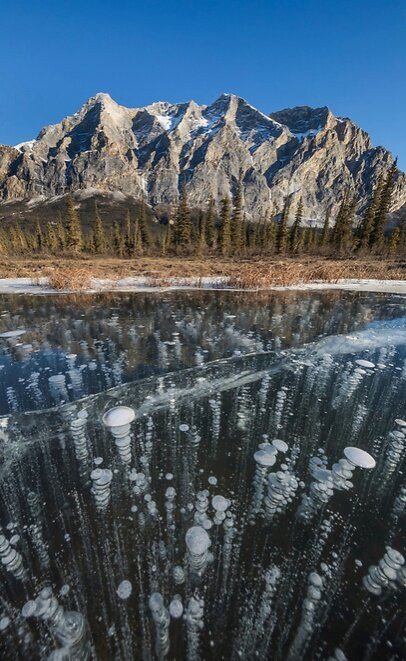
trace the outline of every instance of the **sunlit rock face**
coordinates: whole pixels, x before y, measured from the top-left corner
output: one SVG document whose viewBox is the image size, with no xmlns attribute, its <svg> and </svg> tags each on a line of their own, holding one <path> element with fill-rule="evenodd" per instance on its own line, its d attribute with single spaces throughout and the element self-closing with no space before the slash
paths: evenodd
<svg viewBox="0 0 406 661">
<path fill-rule="evenodd" d="M 336 212 L 344 193 L 349 190 L 357 195 L 360 211 L 365 205 L 379 176 L 386 173 L 393 162 L 391 153 L 382 147 L 374 148 L 368 134 L 347 118 L 337 117 L 327 108 L 298 107 L 275 112 L 268 116 L 238 96 L 225 93 L 209 105 L 198 105 L 193 101 L 175 104 L 160 102 L 141 108 L 129 108 L 119 105 L 106 92 L 93 96 L 73 115 L 54 125 L 44 127 L 34 140 L 12 147 L 0 146 L 0 200 L 45 199 L 80 190 L 86 195 L 99 191 L 146 200 L 154 207 L 177 204 L 181 186 L 186 185 L 192 207 L 206 205 L 210 195 L 218 202 L 226 195 L 233 194 L 241 172 L 246 215 L 255 220 L 268 218 L 274 207 L 280 211 L 285 195 L 290 194 L 294 202 L 303 197 L 305 220 L 322 222 L 328 208 Z M 406 177 L 399 170 L 392 202 L 393 211 L 399 209 L 406 201 Z"/>
<path fill-rule="evenodd" d="M 191 368 L 165 371 L 42 411 L 13 412 L 0 420 L 2 462 L 0 476 L 0 571 L 3 591 L 0 606 L 0 657 L 6 659 L 255 659 L 372 659 L 376 661 L 405 658 L 406 646 L 403 627 L 406 578 L 405 547 L 405 454 L 406 330 L 402 319 L 377 320 L 372 301 L 360 331 L 320 336 L 310 343 L 278 351 L 259 345 L 244 354 L 223 356 Z M 184 339 L 181 331 L 173 348 L 182 356 Z M 188 349 L 193 362 L 199 334 Z M 400 302 L 394 297 L 390 302 L 391 315 Z M 194 323 L 188 318 L 189 338 Z"/>
</svg>

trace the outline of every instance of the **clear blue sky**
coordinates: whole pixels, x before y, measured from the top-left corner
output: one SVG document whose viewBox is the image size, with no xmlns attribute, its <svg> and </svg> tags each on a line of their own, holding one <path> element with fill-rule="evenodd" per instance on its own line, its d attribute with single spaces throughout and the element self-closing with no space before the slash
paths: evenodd
<svg viewBox="0 0 406 661">
<path fill-rule="evenodd" d="M 2 0 L 0 8 L 0 143 L 13 144 L 35 137 L 42 126 L 59 121 L 79 108 L 88 97 L 99 91 L 106 91 L 120 103 L 134 107 L 160 100 L 175 102 L 193 99 L 200 103 L 209 103 L 223 92 L 237 93 L 266 113 L 293 105 L 329 106 L 336 114 L 348 116 L 370 133 L 375 145 L 383 144 L 399 157 L 399 166 L 406 170 L 406 4 L 405 0 L 219 0 L 171 0 L 115 0 Z"/>
</svg>

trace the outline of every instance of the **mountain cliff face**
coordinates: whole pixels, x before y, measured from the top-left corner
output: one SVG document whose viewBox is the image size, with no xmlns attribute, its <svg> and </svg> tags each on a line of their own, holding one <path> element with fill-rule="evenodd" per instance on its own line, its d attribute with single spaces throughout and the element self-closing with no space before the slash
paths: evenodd
<svg viewBox="0 0 406 661">
<path fill-rule="evenodd" d="M 45 127 L 35 140 L 14 147 L 0 146 L 0 198 L 2 202 L 43 197 L 47 199 L 80 189 L 118 192 L 144 199 L 154 208 L 176 204 L 181 186 L 186 185 L 191 206 L 205 207 L 211 194 L 218 201 L 226 194 L 233 194 L 240 171 L 243 178 L 246 215 L 254 220 L 266 217 L 273 207 L 280 210 L 285 194 L 292 194 L 293 201 L 303 196 L 305 219 L 322 222 L 327 209 L 337 210 L 345 190 L 351 189 L 360 197 L 358 211 L 362 211 L 380 174 L 387 171 L 393 161 L 391 154 L 381 147 L 373 148 L 369 136 L 349 119 L 335 117 L 328 108 L 299 107 L 272 113 L 269 117 L 236 96 L 224 94 L 210 106 L 200 106 L 193 102 L 174 104 L 160 102 L 141 108 L 131 109 L 119 105 L 107 94 L 100 93 L 89 99 L 79 111 L 58 124 Z M 406 175 L 398 171 L 391 210 L 395 211 L 406 203 Z"/>
</svg>

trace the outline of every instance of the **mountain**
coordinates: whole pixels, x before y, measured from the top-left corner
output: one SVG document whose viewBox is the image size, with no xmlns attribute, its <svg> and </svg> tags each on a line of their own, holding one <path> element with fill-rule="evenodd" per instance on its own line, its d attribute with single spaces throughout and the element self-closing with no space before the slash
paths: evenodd
<svg viewBox="0 0 406 661">
<path fill-rule="evenodd" d="M 141 108 L 127 108 L 116 103 L 108 94 L 100 93 L 89 99 L 77 113 L 42 129 L 36 139 L 13 147 L 0 145 L 0 207 L 8 202 L 22 200 L 32 204 L 82 189 L 84 195 L 109 192 L 147 201 L 158 215 L 177 202 L 180 188 L 185 184 L 192 207 L 205 207 L 211 194 L 218 201 L 226 194 L 233 194 L 240 171 L 243 178 L 245 208 L 247 216 L 255 220 L 266 217 L 273 206 L 280 210 L 285 194 L 291 194 L 294 201 L 303 196 L 304 215 L 307 220 L 322 222 L 328 208 L 336 212 L 345 190 L 351 189 L 359 198 L 358 213 L 365 207 L 379 175 L 388 171 L 393 159 L 389 151 L 381 147 L 373 148 L 369 135 L 347 118 L 336 117 L 328 108 L 299 107 L 281 110 L 268 116 L 237 96 L 224 94 L 209 106 L 200 106 L 193 101 L 176 104 L 160 102 Z M 406 175 L 398 170 L 392 204 L 393 213 L 406 203 Z"/>
</svg>

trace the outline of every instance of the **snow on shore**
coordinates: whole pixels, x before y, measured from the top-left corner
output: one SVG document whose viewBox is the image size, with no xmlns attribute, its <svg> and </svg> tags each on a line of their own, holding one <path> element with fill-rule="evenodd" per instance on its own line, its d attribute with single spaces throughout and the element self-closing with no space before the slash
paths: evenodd
<svg viewBox="0 0 406 661">
<path fill-rule="evenodd" d="M 102 291 L 119 291 L 123 292 L 154 291 L 176 289 L 212 289 L 235 290 L 235 287 L 228 286 L 230 280 L 226 277 L 176 278 L 170 278 L 167 285 L 159 285 L 151 278 L 139 276 L 115 280 L 95 278 L 92 281 L 91 287 L 85 291 L 89 292 Z M 348 290 L 383 293 L 406 294 L 406 281 L 397 280 L 351 279 L 344 279 L 333 283 L 323 282 L 306 283 L 286 286 L 273 286 L 263 289 L 280 291 L 293 290 Z M 0 294 L 20 293 L 25 294 L 40 294 L 59 293 L 49 286 L 46 278 L 33 279 L 29 278 L 5 278 L 0 280 Z"/>
</svg>

